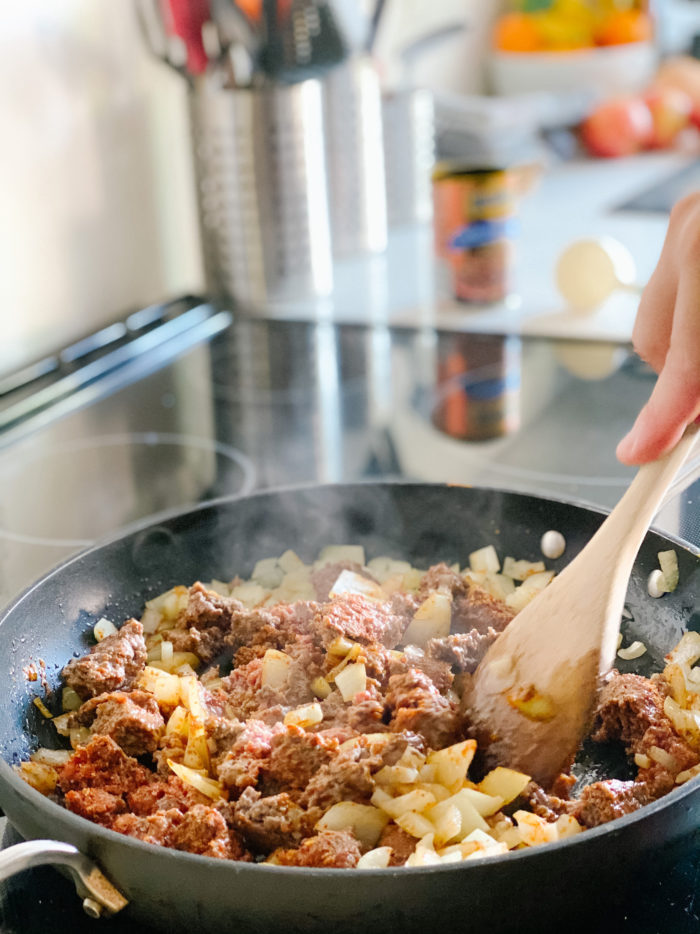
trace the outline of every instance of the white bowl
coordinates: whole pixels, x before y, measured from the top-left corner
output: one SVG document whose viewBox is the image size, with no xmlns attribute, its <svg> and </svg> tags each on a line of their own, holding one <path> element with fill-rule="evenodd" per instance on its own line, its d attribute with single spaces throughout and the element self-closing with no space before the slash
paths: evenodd
<svg viewBox="0 0 700 934">
<path fill-rule="evenodd" d="M 570 92 L 589 91 L 597 95 L 609 95 L 635 92 L 645 89 L 655 74 L 658 58 L 656 48 L 651 41 L 569 51 L 521 53 L 492 51 L 489 61 L 490 82 L 494 93 L 505 95 L 540 91 Z"/>
</svg>

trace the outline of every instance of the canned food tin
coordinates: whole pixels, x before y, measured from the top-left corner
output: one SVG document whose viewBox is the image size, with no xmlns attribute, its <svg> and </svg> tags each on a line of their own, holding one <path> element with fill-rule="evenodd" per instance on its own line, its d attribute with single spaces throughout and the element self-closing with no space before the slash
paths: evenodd
<svg viewBox="0 0 700 934">
<path fill-rule="evenodd" d="M 435 248 L 439 262 L 447 271 L 453 295 L 461 301 L 482 304 L 503 301 L 509 293 L 516 219 L 516 184 L 514 174 L 504 169 L 462 169 L 438 165 L 433 177 Z"/>
</svg>

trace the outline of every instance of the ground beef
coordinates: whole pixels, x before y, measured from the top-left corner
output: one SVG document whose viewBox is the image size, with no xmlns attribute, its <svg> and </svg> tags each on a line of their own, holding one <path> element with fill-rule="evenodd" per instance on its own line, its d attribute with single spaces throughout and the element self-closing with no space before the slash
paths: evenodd
<svg viewBox="0 0 700 934">
<path fill-rule="evenodd" d="M 400 659 L 392 659 L 391 674 L 403 673 L 410 668 L 418 669 L 428 676 L 438 690 L 442 693 L 446 692 L 452 685 L 454 681 L 454 675 L 452 669 L 453 660 L 451 658 L 443 659 L 439 655 L 430 653 L 429 648 L 432 642 L 437 642 L 442 640 L 429 640 L 425 650 L 412 645 L 406 647 Z M 456 670 L 460 671 L 459 666 L 455 666 Z"/>
<path fill-rule="evenodd" d="M 490 646 L 500 634 L 490 626 L 484 633 L 475 629 L 470 631 L 451 634 L 443 638 L 435 638 L 428 641 L 425 651 L 427 658 L 442 662 L 458 672 L 473 672 Z"/>
<path fill-rule="evenodd" d="M 594 827 L 636 810 L 651 800 L 646 784 L 631 781 L 606 780 L 588 785 L 582 790 L 574 815 L 583 824 L 588 827 Z"/>
<path fill-rule="evenodd" d="M 169 845 L 175 849 L 222 859 L 243 859 L 247 853 L 238 836 L 231 834 L 224 818 L 215 808 L 201 804 L 197 804 L 185 813 L 181 822 L 176 823 L 173 827 Z"/>
<path fill-rule="evenodd" d="M 153 844 L 168 847 L 170 847 L 174 828 L 183 821 L 183 813 L 175 808 L 146 816 L 139 816 L 129 813 L 118 816 L 111 825 L 111 829 L 128 836 Z"/>
<path fill-rule="evenodd" d="M 58 787 L 65 793 L 83 788 L 97 788 L 118 796 L 126 793 L 140 785 L 145 785 L 154 779 L 153 773 L 133 758 L 126 755 L 112 738 L 105 736 L 97 736 L 84 747 L 79 747 L 64 765 L 57 767 L 58 777 Z"/>
<path fill-rule="evenodd" d="M 86 656 L 69 661 L 61 673 L 66 685 L 74 689 L 83 700 L 105 693 L 130 688 L 145 666 L 147 653 L 141 623 L 133 619 L 128 621 L 115 633 L 105 638 L 94 646 Z"/>
<path fill-rule="evenodd" d="M 275 862 L 280 865 L 313 868 L 352 868 L 356 866 L 361 855 L 361 851 L 358 841 L 350 831 L 324 831 L 303 841 L 298 849 L 276 850 L 273 855 Z"/>
<path fill-rule="evenodd" d="M 379 847 L 389 846 L 392 850 L 389 865 L 394 866 L 404 865 L 409 856 L 414 852 L 417 842 L 417 838 L 409 834 L 395 824 L 389 824 L 384 830 L 381 835 L 377 845 Z"/>
<path fill-rule="evenodd" d="M 137 756 L 153 752 L 157 749 L 159 740 L 164 730 L 165 724 L 156 700 L 151 694 L 138 690 L 130 692 L 116 692 L 100 695 L 87 701 L 76 713 L 72 719 L 79 724 L 88 726 L 93 734 L 110 736 L 124 751 L 127 755 Z"/>
<path fill-rule="evenodd" d="M 621 740 L 629 751 L 635 750 L 648 728 L 667 720 L 663 711 L 663 699 L 657 686 L 647 678 L 633 674 L 621 674 L 614 669 L 608 676 L 600 694 L 596 710 L 592 738 L 598 742 Z"/>
<path fill-rule="evenodd" d="M 111 826 L 116 815 L 127 810 L 127 805 L 122 797 L 111 793 L 101 788 L 86 787 L 68 791 L 64 799 L 67 809 L 80 816 L 88 819 L 96 823 Z"/>
<path fill-rule="evenodd" d="M 345 594 L 320 607 L 314 622 L 314 627 L 326 645 L 339 636 L 344 636 L 350 640 L 368 644 L 379 643 L 390 649 L 399 642 L 408 622 L 404 616 L 394 613 L 389 603 L 379 603 L 358 594 Z"/>
<path fill-rule="evenodd" d="M 187 737 L 179 733 L 173 732 L 163 734 L 160 739 L 158 748 L 153 755 L 154 762 L 158 773 L 166 778 L 172 773 L 167 760 L 171 760 L 177 763 L 183 762 L 187 744 Z"/>
<path fill-rule="evenodd" d="M 468 585 L 460 574 L 443 562 L 430 567 L 423 576 L 417 595 L 420 602 L 427 598 L 432 592 L 437 591 L 450 594 L 453 598 L 466 596 L 468 589 Z"/>
<path fill-rule="evenodd" d="M 266 789 L 276 786 L 276 790 L 284 789 L 292 791 L 304 789 L 314 774 L 326 767 L 336 752 L 339 744 L 335 738 L 329 738 L 323 733 L 307 732 L 300 728 L 291 726 L 271 738 L 269 758 L 264 767 L 264 780 Z"/>
<path fill-rule="evenodd" d="M 576 802 L 570 802 L 568 798 L 557 795 L 555 790 L 548 792 L 535 782 L 531 781 L 522 793 L 521 800 L 532 811 L 549 822 L 555 821 L 560 815 L 571 813 L 576 809 Z"/>
<path fill-rule="evenodd" d="M 386 704 L 391 714 L 389 725 L 390 729 L 397 732 L 407 731 L 417 733 L 423 737 L 429 747 L 436 749 L 457 741 L 461 732 L 460 718 L 455 704 L 440 694 L 432 682 L 424 673 L 413 668 L 405 673 L 394 675 L 390 678 L 386 697 Z"/>
<path fill-rule="evenodd" d="M 332 692 L 321 704 L 324 719 L 322 725 L 325 731 L 332 727 L 340 731 L 347 731 L 347 738 L 357 733 L 370 733 L 380 731 L 385 728 L 383 721 L 385 710 L 383 697 L 377 689 L 371 686 L 368 689 L 355 695 L 351 704 L 343 700 L 342 695 L 337 691 Z"/>
<path fill-rule="evenodd" d="M 333 804 L 345 800 L 368 803 L 374 790 L 374 784 L 371 778 L 372 771 L 376 771 L 382 763 L 378 757 L 359 759 L 360 749 L 356 748 L 340 754 L 322 766 L 310 779 L 301 798 L 301 804 L 309 810 L 317 808 L 324 812 Z"/>
<path fill-rule="evenodd" d="M 183 813 L 196 804 L 210 804 L 209 799 L 190 785 L 183 782 L 171 772 L 165 780 L 156 780 L 146 785 L 140 786 L 127 793 L 125 797 L 129 808 L 132 812 L 140 816 L 144 816 L 161 811 L 175 808 Z"/>
<path fill-rule="evenodd" d="M 295 846 L 312 832 L 313 824 L 319 815 L 310 816 L 286 793 L 263 797 L 252 788 L 246 788 L 234 806 L 233 815 L 233 824 L 236 830 L 248 845 L 258 852 L 268 853 L 277 848 Z"/>
<path fill-rule="evenodd" d="M 514 611 L 504 603 L 496 599 L 476 585 L 470 584 L 465 594 L 456 594 L 453 603 L 451 628 L 454 633 L 475 631 L 486 634 L 490 629 L 500 633 L 505 628 L 515 615 Z"/>
<path fill-rule="evenodd" d="M 230 750 L 220 762 L 215 773 L 217 777 L 234 795 L 246 788 L 255 786 L 263 769 L 268 765 L 271 753 L 273 737 L 285 727 L 271 727 L 259 720 L 250 719 L 239 734 Z"/>
</svg>

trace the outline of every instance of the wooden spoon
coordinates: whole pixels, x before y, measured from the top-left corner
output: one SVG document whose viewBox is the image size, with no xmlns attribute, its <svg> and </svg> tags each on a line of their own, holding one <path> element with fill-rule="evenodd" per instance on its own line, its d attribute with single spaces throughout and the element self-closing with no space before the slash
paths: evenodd
<svg viewBox="0 0 700 934">
<path fill-rule="evenodd" d="M 698 428 L 692 425 L 669 455 L 641 467 L 625 494 L 578 556 L 539 594 L 515 618 L 492 645 L 477 669 L 465 705 L 488 762 L 522 770 L 547 787 L 572 760 L 590 724 L 601 676 L 609 671 L 615 658 L 620 622 L 630 575 L 638 549 L 666 491 L 696 443 Z"/>
</svg>

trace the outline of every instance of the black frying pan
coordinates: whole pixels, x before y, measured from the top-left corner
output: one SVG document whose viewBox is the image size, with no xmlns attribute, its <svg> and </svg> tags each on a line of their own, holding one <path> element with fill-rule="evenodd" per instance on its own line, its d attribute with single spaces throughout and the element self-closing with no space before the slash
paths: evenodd
<svg viewBox="0 0 700 934">
<path fill-rule="evenodd" d="M 42 658 L 53 686 L 66 659 L 87 649 L 92 625 L 101 614 L 118 622 L 140 611 L 145 600 L 175 584 L 249 574 L 258 558 L 277 555 L 290 546 L 308 561 L 327 543 L 363 543 L 369 555 L 388 554 L 425 566 L 440 560 L 465 564 L 469 551 L 492 542 L 503 555 L 538 560 L 540 534 L 552 528 L 562 531 L 569 545 L 563 558 L 552 564 L 559 568 L 579 551 L 602 521 L 602 514 L 575 505 L 500 491 L 412 484 L 359 484 L 278 491 L 208 505 L 150 523 L 68 561 L 23 594 L 0 619 L 0 805 L 24 838 L 50 837 L 72 843 L 95 860 L 132 902 L 125 912 L 168 931 L 212 930 L 329 932 L 434 931 L 443 925 L 460 930 L 550 930 L 586 910 L 598 912 L 605 893 L 625 883 L 623 878 L 664 845 L 677 841 L 697 827 L 700 780 L 691 781 L 657 802 L 619 820 L 548 847 L 461 865 L 376 871 L 308 870 L 220 861 L 151 846 L 101 828 L 57 806 L 21 781 L 10 768 L 38 745 L 56 744 L 52 730 L 30 701 L 42 689 L 25 678 L 23 667 Z M 650 650 L 641 660 L 621 665 L 644 673 L 661 668 L 664 653 L 676 643 L 685 627 L 697 628 L 700 561 L 680 543 L 650 532 L 642 546 L 630 584 L 627 605 L 631 619 L 624 626 L 626 640 L 642 639 Z M 657 565 L 656 552 L 675 546 L 679 558 L 680 584 L 675 592 L 653 601 L 646 593 L 647 574 Z M 583 756 L 589 777 L 619 773 L 620 757 L 598 747 Z"/>
</svg>

